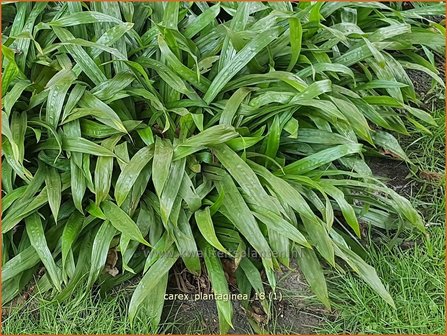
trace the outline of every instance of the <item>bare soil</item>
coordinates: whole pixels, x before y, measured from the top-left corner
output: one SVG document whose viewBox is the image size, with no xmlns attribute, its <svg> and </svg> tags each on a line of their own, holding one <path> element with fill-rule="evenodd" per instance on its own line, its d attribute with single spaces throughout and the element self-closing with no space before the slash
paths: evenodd
<svg viewBox="0 0 447 336">
<path fill-rule="evenodd" d="M 313 295 L 310 290 L 304 278 L 304 276 L 299 270 L 295 262 L 292 261 L 291 270 L 286 270 L 283 266 L 283 273 L 278 282 L 279 293 L 282 297 L 278 300 L 274 301 L 273 313 L 274 317 L 270 327 L 272 333 L 305 334 L 314 333 L 316 327 L 322 323 L 323 317 L 328 315 L 329 313 L 323 306 L 312 299 Z"/>
<path fill-rule="evenodd" d="M 434 106 L 435 108 L 440 109 L 445 107 L 445 96 L 443 93 L 441 97 L 437 96 L 436 93 L 431 90 L 432 82 L 432 78 L 427 74 L 423 72 L 415 70 L 408 69 L 407 73 L 413 83 L 415 90 L 420 97 L 419 97 L 423 104 L 423 109 L 430 110 Z M 437 68 L 439 72 L 439 77 L 443 79 L 445 78 L 445 58 L 437 55 L 435 57 L 436 68 Z"/>
<path fill-rule="evenodd" d="M 380 177 L 385 180 L 386 184 L 395 191 L 403 196 L 410 196 L 411 192 L 411 188 L 416 184 L 410 177 L 410 171 L 405 163 L 405 162 L 394 160 L 387 158 L 370 157 L 372 158 L 368 158 L 367 162 L 372 171 L 374 176 Z"/>
<path fill-rule="evenodd" d="M 268 293 L 272 304 L 270 321 L 262 311 L 258 302 L 253 300 L 250 310 L 244 309 L 239 301 L 232 300 L 234 311 L 233 325 L 234 329 L 230 330 L 229 334 L 242 334 L 253 333 L 249 320 L 255 321 L 258 326 L 263 333 L 284 334 L 309 334 L 314 332 L 315 328 L 321 323 L 324 316 L 328 313 L 320 304 L 316 303 L 310 290 L 301 272 L 297 269 L 297 265 L 293 262 L 290 269 L 283 267 L 278 276 L 277 290 L 276 294 Z M 168 327 L 168 332 L 179 333 L 214 334 L 219 332 L 218 316 L 215 302 L 211 300 L 177 300 L 166 303 L 164 319 L 168 325 L 170 319 L 175 316 L 176 324 Z M 203 290 L 208 285 L 196 285 L 196 290 L 188 293 L 194 295 L 199 289 Z M 192 281 L 199 284 L 207 280 L 205 275 L 200 279 Z M 181 293 L 178 288 L 171 288 L 172 293 Z M 190 273 L 189 278 L 195 278 Z M 171 283 L 177 282 L 171 278 Z M 233 287 L 231 291 L 237 292 Z"/>
</svg>

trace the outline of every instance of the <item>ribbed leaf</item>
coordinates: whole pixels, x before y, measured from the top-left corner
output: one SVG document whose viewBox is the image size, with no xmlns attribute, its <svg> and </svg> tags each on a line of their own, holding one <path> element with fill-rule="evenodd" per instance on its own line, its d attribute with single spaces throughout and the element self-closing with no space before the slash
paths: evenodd
<svg viewBox="0 0 447 336">
<path fill-rule="evenodd" d="M 96 198 L 96 204 L 100 204 L 104 200 L 106 199 L 109 194 L 111 184 L 113 169 L 114 157 L 98 157 L 97 162 L 95 168 L 94 178 L 94 182 Z M 115 136 L 105 139 L 101 144 L 103 147 L 112 151 L 118 142 L 121 138 L 121 136 Z"/>
<path fill-rule="evenodd" d="M 161 196 L 164 186 L 169 176 L 170 168 L 173 155 L 173 148 L 171 143 L 167 140 L 162 139 L 157 137 L 155 141 L 154 158 L 152 168 L 153 181 L 155 190 L 158 196 Z"/>
<path fill-rule="evenodd" d="M 105 266 L 111 242 L 116 233 L 116 229 L 111 225 L 110 221 L 104 221 L 99 229 L 96 234 L 93 244 L 91 258 L 91 264 L 88 279 L 88 286 L 91 286 L 95 282 L 104 266 Z"/>
<path fill-rule="evenodd" d="M 160 282 L 177 260 L 179 255 L 178 252 L 173 249 L 169 249 L 165 254 L 161 255 L 159 259 L 153 264 L 145 274 L 137 286 L 132 296 L 129 306 L 129 317 L 132 322 L 136 314 L 139 307 L 142 303 L 152 292 L 152 291 Z"/>
<path fill-rule="evenodd" d="M 61 240 L 62 260 L 62 266 L 64 270 L 66 263 L 68 254 L 73 244 L 76 240 L 82 228 L 83 222 L 84 222 L 82 214 L 79 212 L 75 211 L 69 218 L 67 222 L 64 227 Z"/>
<path fill-rule="evenodd" d="M 284 167 L 282 171 L 287 174 L 302 174 L 308 172 L 321 166 L 329 163 L 335 160 L 348 155 L 358 153 L 361 151 L 362 147 L 360 144 L 347 144 L 343 145 L 340 145 L 332 148 L 326 149 L 290 164 Z"/>
<path fill-rule="evenodd" d="M 46 172 L 45 182 L 48 192 L 47 191 L 49 205 L 51 209 L 53 216 L 55 222 L 57 223 L 59 210 L 61 204 L 62 188 L 60 175 L 56 169 L 52 167 L 49 167 Z"/>
<path fill-rule="evenodd" d="M 130 191 L 142 170 L 151 160 L 154 154 L 154 150 L 152 146 L 146 146 L 139 150 L 132 158 L 122 171 L 118 178 L 115 188 L 115 197 L 116 201 L 119 206 L 123 203 Z"/>
<path fill-rule="evenodd" d="M 230 294 L 228 285 L 220 259 L 217 257 L 216 252 L 213 247 L 203 240 L 199 240 L 200 247 L 203 253 L 206 267 L 211 283 L 214 292 L 216 296 L 221 296 L 223 299 L 216 299 L 216 303 L 219 316 L 219 320 L 224 319 L 227 324 L 220 323 L 221 328 L 220 329 L 221 334 L 226 334 L 229 329 L 222 329 L 226 324 L 232 328 L 233 311 L 232 302 L 224 297 Z"/>
<path fill-rule="evenodd" d="M 207 242 L 215 248 L 229 255 L 231 255 L 219 241 L 216 235 L 210 212 L 210 208 L 208 207 L 203 210 L 195 211 L 195 219 L 200 232 Z"/>
<path fill-rule="evenodd" d="M 160 211 L 163 222 L 167 226 L 174 204 L 175 200 L 178 195 L 182 180 L 185 169 L 186 160 L 183 158 L 172 163 L 170 168 L 169 177 L 166 184 L 160 197 Z"/>
<path fill-rule="evenodd" d="M 276 30 L 272 30 L 261 33 L 251 41 L 239 52 L 231 60 L 217 75 L 206 92 L 204 98 L 203 98 L 206 103 L 212 102 L 226 84 L 254 57 L 263 49 L 276 38 L 278 37 L 279 32 Z"/>
<path fill-rule="evenodd" d="M 41 219 L 38 213 L 34 213 L 26 218 L 25 222 L 26 226 L 26 230 L 29 239 L 32 246 L 44 265 L 50 277 L 53 284 L 58 291 L 61 291 L 61 282 L 60 271 L 56 265 L 51 252 L 48 247 Z"/>
<path fill-rule="evenodd" d="M 326 281 L 324 275 L 323 270 L 319 261 L 314 251 L 309 249 L 301 248 L 297 247 L 297 261 L 300 268 L 304 275 L 312 290 L 323 304 L 330 310 L 330 305 L 327 288 Z"/>
<path fill-rule="evenodd" d="M 148 242 L 144 239 L 138 227 L 132 219 L 121 209 L 117 205 L 110 201 L 104 201 L 101 205 L 101 209 L 102 209 L 106 217 L 110 222 L 112 226 L 132 239 L 137 241 L 145 245 L 150 246 Z"/>
</svg>

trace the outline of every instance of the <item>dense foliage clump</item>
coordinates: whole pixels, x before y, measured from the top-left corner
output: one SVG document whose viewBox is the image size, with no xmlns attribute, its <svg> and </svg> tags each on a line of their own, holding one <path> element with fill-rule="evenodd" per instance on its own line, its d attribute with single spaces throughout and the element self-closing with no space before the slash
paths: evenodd
<svg viewBox="0 0 447 336">
<path fill-rule="evenodd" d="M 330 304 L 321 262 L 337 268 L 340 260 L 354 270 L 391 306 L 394 302 L 374 271 L 354 250 L 363 224 L 389 230 L 424 229 L 423 219 L 407 200 L 374 178 L 364 159 L 364 155 L 386 155 L 410 161 L 390 131 L 408 135 L 405 125 L 408 121 L 424 132 L 434 119 L 422 108 L 406 69 L 420 70 L 433 77 L 433 85 L 442 85 L 434 59 L 445 50 L 445 28 L 429 18 L 444 14 L 443 3 L 422 4 L 402 11 L 401 6 L 376 3 L 260 3 L 219 3 L 17 2 L 3 5 L 2 152 L 3 265 L 2 274 L 3 304 L 11 300 L 38 274 L 42 263 L 46 270 L 37 285 L 58 301 L 68 299 L 72 292 L 99 286 L 103 294 L 124 281 L 143 275 L 130 301 L 129 316 L 133 320 L 141 306 L 155 326 L 159 322 L 170 269 L 180 261 L 193 275 L 206 271 L 216 295 L 230 293 L 222 258 L 232 263 L 239 292 L 263 294 L 265 281 L 275 290 L 275 269 L 295 259 L 317 297 L 329 308 Z M 222 333 L 232 326 L 232 306 L 229 300 L 216 300 Z"/>
</svg>

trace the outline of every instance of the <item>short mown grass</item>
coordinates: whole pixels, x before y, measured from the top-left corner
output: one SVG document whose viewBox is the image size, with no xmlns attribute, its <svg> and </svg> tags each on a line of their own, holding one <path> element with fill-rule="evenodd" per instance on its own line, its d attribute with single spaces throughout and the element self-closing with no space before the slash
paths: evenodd
<svg viewBox="0 0 447 336">
<path fill-rule="evenodd" d="M 131 332 L 128 321 L 125 317 L 125 306 L 123 303 L 125 296 L 124 292 L 118 292 L 116 296 L 111 296 L 111 300 L 98 300 L 93 296 L 77 297 L 59 304 L 55 302 L 49 302 L 39 295 L 33 297 L 24 309 L 14 309 L 10 311 L 8 316 L 4 318 L 2 330 L 4 334 L 46 334 L 50 333 L 65 334 L 94 334 L 101 333 L 118 334 Z M 150 330 L 138 330 L 139 326 L 135 326 L 135 332 L 150 332 Z"/>
<path fill-rule="evenodd" d="M 177 313 L 175 309 L 167 307 L 166 312 L 166 322 L 155 327 L 145 320 L 139 318 L 135 320 L 132 326 L 127 318 L 127 308 L 133 288 L 124 286 L 117 289 L 105 299 L 97 295 L 83 295 L 79 290 L 70 299 L 60 303 L 53 301 L 48 301 L 44 294 L 39 293 L 28 299 L 26 303 L 16 307 L 3 308 L 2 334 L 23 334 L 140 334 L 171 333 L 178 330 Z"/>
<path fill-rule="evenodd" d="M 343 285 L 338 281 L 334 279 L 334 302 L 339 302 L 333 306 L 337 313 L 335 320 L 330 320 L 317 332 L 322 333 L 374 333 L 383 334 L 388 333 L 407 334 L 445 334 L 445 295 L 444 291 L 445 283 L 444 265 L 445 249 L 444 229 L 439 227 L 431 229 L 432 239 L 411 249 L 404 251 L 397 249 L 384 251 L 384 248 L 374 248 L 370 256 L 370 260 L 378 272 L 389 285 L 389 290 L 393 296 L 397 309 L 389 308 L 376 299 L 375 295 L 361 284 L 358 280 L 350 275 L 343 275 Z"/>
</svg>

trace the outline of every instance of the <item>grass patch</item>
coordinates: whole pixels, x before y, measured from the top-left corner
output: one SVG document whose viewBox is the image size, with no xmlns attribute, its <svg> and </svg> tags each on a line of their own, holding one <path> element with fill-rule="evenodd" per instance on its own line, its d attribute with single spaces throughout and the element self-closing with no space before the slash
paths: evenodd
<svg viewBox="0 0 447 336">
<path fill-rule="evenodd" d="M 110 295 L 107 299 L 100 298 L 99 295 L 79 295 L 72 298 L 61 303 L 46 300 L 43 294 L 38 293 L 34 297 L 30 298 L 24 306 L 14 308 L 9 310 L 5 308 L 7 315 L 2 322 L 2 330 L 3 334 L 104 334 L 155 333 L 156 331 L 146 322 L 137 320 L 131 328 L 129 321 L 126 317 L 126 309 L 131 293 L 127 290 L 117 290 L 114 295 Z"/>
<path fill-rule="evenodd" d="M 432 239 L 421 245 L 417 245 L 413 248 L 405 251 L 398 249 L 385 251 L 377 247 L 373 248 L 370 257 L 370 261 L 375 267 L 379 274 L 389 286 L 389 290 L 395 301 L 397 309 L 395 310 L 382 303 L 372 291 L 362 285 L 358 279 L 349 274 L 341 276 L 331 283 L 335 286 L 333 301 L 338 302 L 334 305 L 337 315 L 333 321 L 329 321 L 317 332 L 322 333 L 373 333 L 384 334 L 389 333 L 406 334 L 444 334 L 445 312 L 445 295 L 444 291 L 445 281 L 444 267 L 445 249 L 444 229 L 438 227 L 431 230 Z"/>
<path fill-rule="evenodd" d="M 131 286 L 117 288 L 106 298 L 95 295 L 84 295 L 79 291 L 69 299 L 60 303 L 48 300 L 45 294 L 39 292 L 24 303 L 12 308 L 3 308 L 2 333 L 15 335 L 24 334 L 155 334 L 160 333 L 164 334 L 173 333 L 200 333 L 200 324 L 194 320 L 187 324 L 185 320 L 180 323 L 180 316 L 178 316 L 178 309 L 173 306 L 166 307 L 164 322 L 157 327 L 147 321 L 144 311 L 141 311 L 131 325 L 127 317 L 127 307 L 134 288 Z"/>
<path fill-rule="evenodd" d="M 419 188 L 411 195 L 411 199 L 416 208 L 423 212 L 425 218 L 428 225 L 440 225 L 445 222 L 445 123 L 445 110 L 434 110 L 433 115 L 435 120 L 440 127 L 430 127 L 431 135 L 426 134 L 415 137 L 411 142 L 407 139 L 406 149 L 409 157 L 419 169 L 418 173 L 414 173 L 412 178 L 418 183 Z M 404 138 L 399 141 L 404 141 Z"/>
</svg>

